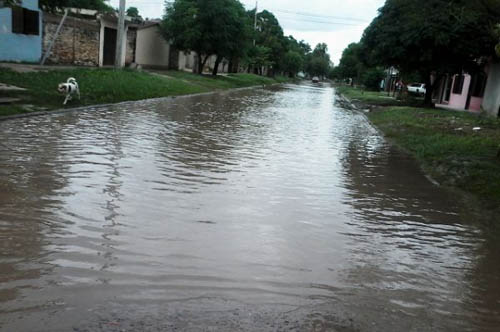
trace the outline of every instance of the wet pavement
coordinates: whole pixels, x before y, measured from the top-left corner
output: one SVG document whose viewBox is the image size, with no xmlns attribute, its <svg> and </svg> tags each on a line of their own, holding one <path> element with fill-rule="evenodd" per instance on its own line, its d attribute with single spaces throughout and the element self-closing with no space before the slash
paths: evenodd
<svg viewBox="0 0 500 332">
<path fill-rule="evenodd" d="M 336 105 L 334 89 L 328 86 L 290 85 L 285 87 L 125 104 L 98 109 L 0 122 L 0 331 L 472 331 L 500 331 L 500 233 L 462 206 L 462 199 L 430 183 L 412 159 L 389 145 L 362 115 Z"/>
</svg>

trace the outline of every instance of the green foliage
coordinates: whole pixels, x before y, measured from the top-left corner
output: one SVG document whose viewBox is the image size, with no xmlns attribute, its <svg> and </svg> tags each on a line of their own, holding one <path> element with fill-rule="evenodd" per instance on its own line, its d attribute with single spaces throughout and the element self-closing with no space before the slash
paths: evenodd
<svg viewBox="0 0 500 332">
<path fill-rule="evenodd" d="M 291 36 L 285 37 L 282 28 L 274 15 L 270 12 L 265 10 L 256 14 L 254 10 L 245 12 L 240 2 L 236 0 L 175 0 L 174 2 L 166 1 L 166 11 L 161 26 L 162 35 L 178 49 L 185 51 L 195 51 L 198 55 L 198 67 L 200 72 L 206 58 L 211 55 L 217 55 L 216 64 L 224 58 L 236 63 L 242 63 L 247 65 L 255 72 L 261 73 L 263 68 L 267 68 L 268 75 L 273 76 L 279 73 L 287 72 L 292 75 L 303 69 L 305 63 L 310 60 L 311 67 L 321 75 L 327 75 L 330 60 L 327 50 L 326 44 L 321 44 L 318 49 L 311 53 L 311 46 L 303 41 L 298 41 Z M 312 58 L 320 58 L 324 60 L 316 59 L 312 62 Z M 254 18 L 256 25 L 254 29 Z"/>
<path fill-rule="evenodd" d="M 258 45 L 253 47 L 249 50 L 248 55 L 246 62 L 249 66 L 257 68 L 260 67 L 265 67 L 270 66 L 273 64 L 270 59 L 271 59 L 271 51 L 272 50 L 267 47 Z"/>
<path fill-rule="evenodd" d="M 339 63 L 338 70 L 338 75 L 340 79 L 351 78 L 356 81 L 359 81 L 364 66 L 363 65 L 361 58 L 362 45 L 359 43 L 351 43 L 343 52 L 342 56 Z"/>
<path fill-rule="evenodd" d="M 284 71 L 289 73 L 290 77 L 295 77 L 296 75 L 301 69 L 303 65 L 303 58 L 300 53 L 290 50 L 285 55 L 283 59 L 283 69 Z"/>
<path fill-rule="evenodd" d="M 142 18 L 137 7 L 129 7 L 126 12 L 126 15 L 133 18 Z"/>
<path fill-rule="evenodd" d="M 166 40 L 170 41 L 177 49 L 185 51 L 194 51 L 199 55 L 198 68 L 200 73 L 208 56 L 216 54 L 218 58 L 239 56 L 243 55 L 249 44 L 249 22 L 242 4 L 236 0 L 177 0 L 172 3 L 166 2 L 166 11 L 161 26 L 162 33 Z"/>
<path fill-rule="evenodd" d="M 380 89 L 380 83 L 385 76 L 385 72 L 381 69 L 379 68 L 372 68 L 365 71 L 362 76 L 362 82 L 366 89 L 374 91 L 379 91 Z"/>
<path fill-rule="evenodd" d="M 263 46 L 269 49 L 269 60 L 272 65 L 270 66 L 275 70 L 280 70 L 282 66 L 282 61 L 283 57 L 286 52 L 286 46 L 287 42 L 284 36 L 282 28 L 276 18 L 271 12 L 265 10 L 257 14 L 257 22 L 256 45 Z"/>
<path fill-rule="evenodd" d="M 492 25 L 498 23 L 498 16 L 487 6 L 494 5 L 495 1 L 489 0 L 456 0 L 452 1 L 444 0 L 387 0 L 384 6 L 379 10 L 379 14 L 365 31 L 362 40 L 364 61 L 370 65 L 396 66 L 405 72 L 419 71 L 426 80 L 427 88 L 426 100 L 430 102 L 433 88 L 430 81 L 431 73 L 458 72 L 465 68 L 474 69 L 477 59 L 493 53 L 495 41 L 492 37 Z"/>
<path fill-rule="evenodd" d="M 311 76 L 328 76 L 330 70 L 331 64 L 330 57 L 328 53 L 327 45 L 323 43 L 319 43 L 315 48 L 312 53 L 308 54 L 306 58 L 305 71 Z"/>
</svg>

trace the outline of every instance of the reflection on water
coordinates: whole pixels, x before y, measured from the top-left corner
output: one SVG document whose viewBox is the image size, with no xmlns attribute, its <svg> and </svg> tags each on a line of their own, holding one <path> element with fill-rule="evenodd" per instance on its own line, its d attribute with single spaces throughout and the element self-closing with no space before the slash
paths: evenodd
<svg viewBox="0 0 500 332">
<path fill-rule="evenodd" d="M 127 328 L 136 331 L 141 323 L 156 321 L 151 330 L 208 328 L 223 330 L 277 330 L 279 325 L 302 330 L 316 328 L 354 330 L 474 330 L 495 331 L 500 324 L 500 275 L 499 234 L 484 229 L 462 212 L 456 197 L 430 184 L 410 158 L 388 146 L 363 116 L 335 106 L 334 89 L 307 85 L 135 103 L 96 110 L 25 119 L 0 123 L 0 249 L 0 330 L 49 331 L 79 329 L 101 330 Z"/>
</svg>

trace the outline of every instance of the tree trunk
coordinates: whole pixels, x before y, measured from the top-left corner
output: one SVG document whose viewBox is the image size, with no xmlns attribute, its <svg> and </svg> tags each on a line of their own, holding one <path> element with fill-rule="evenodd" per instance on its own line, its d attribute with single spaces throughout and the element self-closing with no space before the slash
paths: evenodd
<svg viewBox="0 0 500 332">
<path fill-rule="evenodd" d="M 218 70 L 219 65 L 223 58 L 222 57 L 222 56 L 217 55 L 214 67 L 212 73 L 213 76 L 217 76 Z"/>
<path fill-rule="evenodd" d="M 202 74 L 202 69 L 204 65 L 203 62 L 202 56 L 198 53 L 197 58 L 197 64 L 196 73 L 198 74 Z"/>
<path fill-rule="evenodd" d="M 198 74 L 203 74 L 203 70 L 209 57 L 209 55 L 204 56 L 206 57 L 200 56 L 199 57 L 199 63 Z"/>
<path fill-rule="evenodd" d="M 425 79 L 424 82 L 426 86 L 426 92 L 424 101 L 424 105 L 430 107 L 434 107 L 434 105 L 432 99 L 434 89 L 435 81 L 433 85 L 431 81 L 431 75 L 430 73 L 426 73 L 422 76 L 426 78 Z"/>
</svg>

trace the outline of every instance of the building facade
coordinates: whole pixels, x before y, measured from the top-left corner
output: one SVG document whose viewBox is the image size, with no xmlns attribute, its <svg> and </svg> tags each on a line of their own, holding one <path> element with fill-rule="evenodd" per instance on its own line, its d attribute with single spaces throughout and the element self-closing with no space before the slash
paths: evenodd
<svg viewBox="0 0 500 332">
<path fill-rule="evenodd" d="M 480 112 L 486 90 L 486 86 L 488 79 L 489 66 L 486 66 L 484 70 L 479 71 L 475 73 L 465 73 L 467 72 L 451 75 L 447 75 L 439 82 L 437 93 L 435 96 L 437 100 L 436 106 L 443 108 L 458 110 L 468 110 L 474 112 Z"/>
<path fill-rule="evenodd" d="M 70 13 L 61 28 L 60 32 L 55 41 L 50 54 L 47 60 L 48 63 L 59 64 L 91 66 L 113 66 L 115 62 L 117 35 L 117 28 L 118 20 L 116 15 L 112 15 L 100 14 L 96 11 L 83 9 L 71 9 Z M 125 64 L 129 64 L 135 61 L 136 39 L 136 34 L 137 28 L 127 19 L 125 29 L 126 36 L 122 51 L 123 56 L 122 60 Z M 42 42 L 43 52 L 46 52 L 50 44 L 54 39 L 56 30 L 62 19 L 62 15 L 56 15 L 45 13 L 43 20 L 43 40 Z"/>
<path fill-rule="evenodd" d="M 19 6 L 6 7 L 4 6 L 0 7 L 0 61 L 27 62 L 36 62 L 40 61 L 42 54 L 42 13 L 39 8 L 38 0 L 23 0 Z"/>
</svg>

